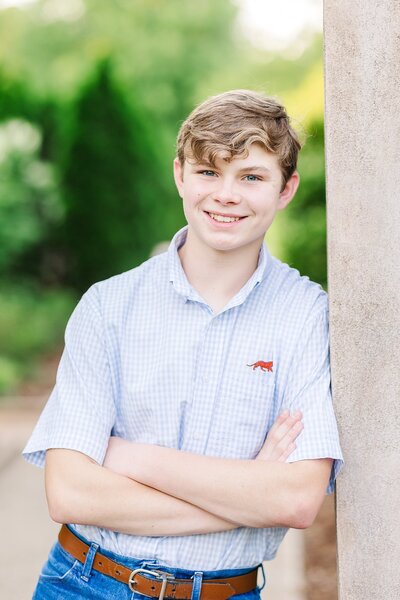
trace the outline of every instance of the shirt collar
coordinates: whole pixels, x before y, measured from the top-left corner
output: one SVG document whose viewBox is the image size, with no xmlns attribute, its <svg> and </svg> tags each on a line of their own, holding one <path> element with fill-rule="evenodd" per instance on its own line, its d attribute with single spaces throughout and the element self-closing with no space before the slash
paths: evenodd
<svg viewBox="0 0 400 600">
<path fill-rule="evenodd" d="M 185 243 L 187 235 L 188 226 L 185 226 L 176 233 L 172 239 L 168 249 L 168 258 L 169 280 L 178 294 L 184 297 L 185 301 L 190 298 L 194 290 L 188 281 L 182 266 L 178 251 L 183 244 Z"/>
<path fill-rule="evenodd" d="M 169 280 L 178 294 L 185 300 L 194 300 L 204 303 L 204 300 L 190 284 L 183 269 L 178 252 L 179 248 L 185 243 L 187 235 L 188 227 L 187 225 L 176 233 L 172 239 L 168 249 L 168 260 Z M 224 310 L 243 303 L 252 291 L 266 276 L 270 263 L 270 256 L 266 244 L 263 243 L 260 250 L 257 268 L 253 274 L 238 293 L 231 300 L 226 306 Z"/>
</svg>

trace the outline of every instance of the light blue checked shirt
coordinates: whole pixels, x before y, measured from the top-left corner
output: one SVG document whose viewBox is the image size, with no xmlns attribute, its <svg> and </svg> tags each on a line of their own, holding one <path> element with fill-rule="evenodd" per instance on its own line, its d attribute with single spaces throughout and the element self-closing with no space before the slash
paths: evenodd
<svg viewBox="0 0 400 600">
<path fill-rule="evenodd" d="M 328 338 L 327 297 L 321 287 L 269 254 L 266 246 L 262 246 L 257 269 L 240 291 L 217 315 L 190 285 L 183 270 L 177 250 L 184 242 L 187 231 L 185 227 L 175 235 L 167 252 L 152 258 L 137 268 L 94 285 L 85 293 L 71 317 L 66 330 L 64 351 L 59 368 L 55 387 L 23 454 L 28 461 L 43 467 L 46 448 L 66 448 L 80 451 L 102 464 L 111 434 L 134 441 L 171 447 L 205 455 L 241 459 L 255 458 L 263 443 L 267 432 L 283 408 L 300 409 L 303 413 L 304 430 L 297 440 L 297 448 L 290 457 L 290 461 L 328 457 L 335 458 L 328 490 L 332 491 L 335 478 L 343 462 L 331 399 Z M 75 529 L 85 537 L 116 553 L 157 561 L 161 564 L 193 570 L 213 570 L 250 567 L 273 558 L 286 532 L 284 528 L 260 529 L 245 527 L 223 532 L 187 536 L 151 537 L 128 535 L 90 526 L 79 526 Z M 273 362 L 273 372 L 247 366 L 258 361 Z"/>
</svg>

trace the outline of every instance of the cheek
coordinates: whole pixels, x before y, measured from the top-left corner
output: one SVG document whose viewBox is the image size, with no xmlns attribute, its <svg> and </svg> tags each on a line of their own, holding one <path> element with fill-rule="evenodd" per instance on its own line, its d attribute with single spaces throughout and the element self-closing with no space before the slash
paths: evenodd
<svg viewBox="0 0 400 600">
<path fill-rule="evenodd" d="M 197 194 L 192 194 L 190 195 L 185 195 L 183 201 L 183 210 L 187 220 L 189 219 L 196 209 L 196 208 L 198 204 L 198 198 Z"/>
<path fill-rule="evenodd" d="M 256 214 L 267 216 L 273 212 L 273 203 L 270 198 L 263 195 L 263 196 L 256 197 L 252 199 L 251 206 Z"/>
<path fill-rule="evenodd" d="M 197 206 L 201 201 L 203 197 L 201 191 L 197 190 L 190 190 L 192 191 L 187 191 L 185 195 L 184 194 L 186 206 L 190 207 L 188 208 Z"/>
<path fill-rule="evenodd" d="M 185 203 L 183 203 L 183 212 L 186 220 L 188 223 L 190 219 L 191 221 L 191 216 L 190 211 Z"/>
<path fill-rule="evenodd" d="M 260 217 L 260 222 L 263 226 L 271 224 L 274 219 L 276 212 L 276 207 L 272 202 L 265 201 L 255 210 L 255 214 Z"/>
</svg>

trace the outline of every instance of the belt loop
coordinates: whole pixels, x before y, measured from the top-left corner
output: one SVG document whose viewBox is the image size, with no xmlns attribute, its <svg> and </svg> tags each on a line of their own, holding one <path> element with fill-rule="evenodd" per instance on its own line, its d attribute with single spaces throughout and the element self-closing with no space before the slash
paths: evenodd
<svg viewBox="0 0 400 600">
<path fill-rule="evenodd" d="M 88 582 L 90 577 L 93 565 L 94 560 L 97 552 L 99 548 L 99 545 L 95 543 L 91 543 L 88 550 L 81 577 L 84 581 Z"/>
<path fill-rule="evenodd" d="M 200 600 L 201 590 L 202 586 L 203 572 L 195 572 L 192 578 L 193 578 L 193 582 L 191 600 Z"/>
<path fill-rule="evenodd" d="M 262 585 L 259 589 L 259 591 L 263 590 L 266 584 L 266 577 L 263 563 L 260 563 L 259 568 L 261 568 L 262 575 L 263 577 L 263 581 Z"/>
</svg>

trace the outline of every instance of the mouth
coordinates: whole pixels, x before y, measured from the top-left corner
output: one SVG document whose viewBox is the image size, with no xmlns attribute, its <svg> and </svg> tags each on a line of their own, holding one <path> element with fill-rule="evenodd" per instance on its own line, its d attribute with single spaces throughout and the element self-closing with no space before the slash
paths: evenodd
<svg viewBox="0 0 400 600">
<path fill-rule="evenodd" d="M 214 222 L 220 224 L 226 225 L 230 225 L 235 223 L 247 217 L 244 216 L 224 214 L 217 213 L 204 211 L 207 216 Z"/>
</svg>

